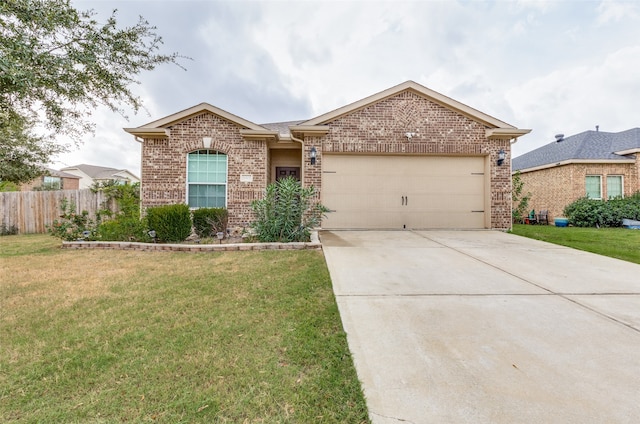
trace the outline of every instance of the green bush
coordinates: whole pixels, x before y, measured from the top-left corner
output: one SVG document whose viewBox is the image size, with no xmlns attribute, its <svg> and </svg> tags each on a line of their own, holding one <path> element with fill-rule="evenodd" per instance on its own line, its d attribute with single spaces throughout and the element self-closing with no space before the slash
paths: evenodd
<svg viewBox="0 0 640 424">
<path fill-rule="evenodd" d="M 194 230 L 197 235 L 202 238 L 215 236 L 219 232 L 226 232 L 228 221 L 228 211 L 224 208 L 201 208 L 193 211 L 192 215 Z"/>
<path fill-rule="evenodd" d="M 106 199 L 100 212 L 101 216 L 111 218 L 101 223 L 98 229 L 100 239 L 111 241 L 149 241 L 146 224 L 140 218 L 140 194 L 139 183 L 128 185 L 109 183 L 96 184 L 92 188 L 93 192 L 101 191 L 106 194 Z M 114 212 L 111 208 L 114 200 L 118 206 L 117 211 Z"/>
<path fill-rule="evenodd" d="M 0 225 L 0 236 L 17 235 L 19 231 L 18 227 L 12 224 L 13 225 L 7 225 L 3 223 L 3 224 Z"/>
<path fill-rule="evenodd" d="M 318 225 L 322 216 L 329 210 L 319 203 L 311 201 L 316 194 L 314 186 L 303 188 L 299 182 L 293 178 L 289 177 L 267 186 L 265 195 L 263 199 L 252 202 L 252 207 L 257 219 L 252 223 L 252 227 L 256 232 L 258 240 L 262 242 L 298 242 L 310 240 L 310 229 Z"/>
<path fill-rule="evenodd" d="M 98 232 L 101 240 L 110 241 L 133 241 L 146 242 L 150 240 L 150 238 L 147 233 L 146 223 L 140 220 L 139 216 L 134 217 L 119 216 L 115 218 L 104 222 L 99 227 Z"/>
<path fill-rule="evenodd" d="M 146 212 L 147 223 L 149 230 L 154 230 L 158 241 L 167 242 L 180 242 L 185 240 L 191 233 L 192 224 L 190 211 L 188 206 L 184 204 L 176 204 L 171 205 L 148 208 Z"/>
<path fill-rule="evenodd" d="M 52 236 L 60 238 L 67 241 L 84 240 L 94 240 L 98 237 L 97 230 L 97 225 L 94 221 L 90 219 L 88 212 L 84 210 L 79 214 L 75 213 L 76 206 L 73 202 L 69 202 L 67 198 L 63 198 L 61 202 L 61 209 L 62 213 L 59 219 L 54 220 L 51 226 L 48 226 L 48 230 Z"/>
<path fill-rule="evenodd" d="M 566 206 L 564 210 L 564 215 L 568 218 L 571 225 L 578 227 L 621 227 L 623 219 L 629 219 L 640 220 L 640 191 L 632 196 L 625 198 L 618 198 L 607 201 L 581 198 Z"/>
</svg>

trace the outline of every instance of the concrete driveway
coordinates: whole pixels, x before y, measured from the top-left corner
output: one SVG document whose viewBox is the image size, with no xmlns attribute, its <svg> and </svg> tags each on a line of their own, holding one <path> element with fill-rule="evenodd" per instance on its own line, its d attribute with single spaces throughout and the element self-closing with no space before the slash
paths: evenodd
<svg viewBox="0 0 640 424">
<path fill-rule="evenodd" d="M 344 231 L 320 233 L 342 320 L 373 423 L 640 423 L 640 265 L 608 258 L 500 232 L 484 231 Z"/>
</svg>

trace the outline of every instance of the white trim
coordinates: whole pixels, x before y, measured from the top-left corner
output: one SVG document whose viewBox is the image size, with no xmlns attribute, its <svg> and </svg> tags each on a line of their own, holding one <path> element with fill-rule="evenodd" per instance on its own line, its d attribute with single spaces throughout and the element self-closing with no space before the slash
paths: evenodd
<svg viewBox="0 0 640 424">
<path fill-rule="evenodd" d="M 186 186 L 185 195 L 185 202 L 191 210 L 199 209 L 201 206 L 196 207 L 190 205 L 189 200 L 190 189 L 189 174 L 189 154 L 204 150 L 208 152 L 215 152 L 218 154 L 226 156 L 225 181 L 224 185 L 225 187 L 224 208 L 228 210 L 228 197 L 229 175 L 228 169 L 229 167 L 229 157 L 228 153 L 223 152 L 219 150 L 212 148 L 207 149 L 199 148 L 200 149 L 195 149 L 186 153 L 187 157 L 185 171 L 185 182 Z M 194 183 L 192 184 L 215 185 L 222 185 L 219 183 Z"/>
<path fill-rule="evenodd" d="M 606 175 L 607 189 L 607 200 L 611 199 L 611 197 L 609 194 L 609 180 L 608 182 L 609 177 L 618 177 L 620 178 L 621 186 L 620 184 L 621 192 L 621 198 L 624 198 L 624 175 L 622 174 L 608 174 Z"/>
<path fill-rule="evenodd" d="M 517 170 L 512 170 L 512 174 L 519 171 L 521 173 L 531 172 L 561 166 L 573 164 L 633 164 L 637 162 L 633 159 L 618 159 L 620 160 L 608 159 L 597 160 L 591 159 L 568 159 L 570 160 L 565 160 L 555 163 L 547 164 L 529 168 L 525 168 Z"/>
<path fill-rule="evenodd" d="M 585 177 L 585 195 L 588 199 L 595 200 L 603 200 L 603 188 L 602 175 L 600 174 L 586 174 Z M 589 178 L 590 177 L 598 177 L 600 182 L 600 197 L 596 198 L 597 197 L 590 197 L 589 194 L 587 187 L 587 178 Z"/>
</svg>

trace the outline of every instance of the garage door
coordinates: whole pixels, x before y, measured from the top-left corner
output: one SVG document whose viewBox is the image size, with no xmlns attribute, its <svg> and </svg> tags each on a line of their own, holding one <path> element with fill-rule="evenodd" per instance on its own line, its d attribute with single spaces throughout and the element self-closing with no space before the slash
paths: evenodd
<svg viewBox="0 0 640 424">
<path fill-rule="evenodd" d="M 472 229 L 485 228 L 485 158 L 479 157 L 340 155 L 325 154 L 323 158 L 322 183 L 322 203 L 332 210 L 323 221 L 323 229 L 392 229 L 449 228 Z"/>
</svg>

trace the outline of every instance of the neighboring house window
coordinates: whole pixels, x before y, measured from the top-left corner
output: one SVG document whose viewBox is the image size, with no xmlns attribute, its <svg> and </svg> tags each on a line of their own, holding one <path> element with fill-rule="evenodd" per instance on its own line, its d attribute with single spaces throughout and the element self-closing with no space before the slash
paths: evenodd
<svg viewBox="0 0 640 424">
<path fill-rule="evenodd" d="M 44 176 L 43 183 L 43 188 L 46 190 L 59 190 L 62 188 L 61 179 L 60 177 L 50 176 Z"/>
<path fill-rule="evenodd" d="M 607 196 L 609 199 L 618 198 L 623 198 L 623 175 L 612 175 L 607 177 Z"/>
<path fill-rule="evenodd" d="M 589 199 L 602 199 L 602 193 L 601 176 L 597 175 L 587 175 L 586 178 L 586 194 Z"/>
<path fill-rule="evenodd" d="M 188 154 L 187 175 L 188 204 L 190 208 L 213 207 L 226 207 L 227 160 L 227 155 L 213 150 L 199 150 Z"/>
</svg>

